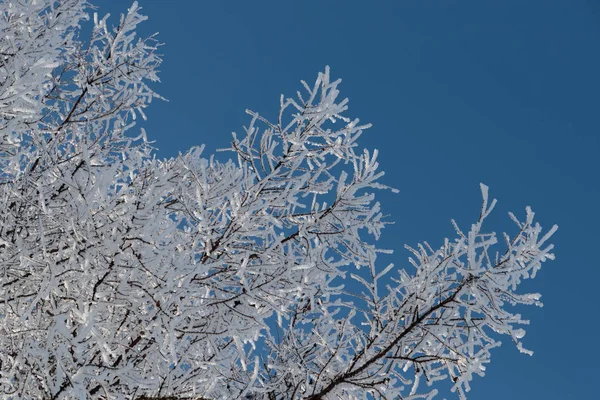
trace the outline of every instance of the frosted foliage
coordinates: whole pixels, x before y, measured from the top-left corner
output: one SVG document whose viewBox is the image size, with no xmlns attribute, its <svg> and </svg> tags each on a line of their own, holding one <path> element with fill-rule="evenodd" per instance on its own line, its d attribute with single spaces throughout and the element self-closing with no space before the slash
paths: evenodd
<svg viewBox="0 0 600 400">
<path fill-rule="evenodd" d="M 81 0 L 0 1 L 0 392 L 3 397 L 117 399 L 164 396 L 204 398 L 293 399 L 434 398 L 433 382 L 448 379 L 459 398 L 465 398 L 474 374 L 482 375 L 501 334 L 509 337 L 522 352 L 523 320 L 509 305 L 541 305 L 538 294 L 518 294 L 520 281 L 534 276 L 545 260 L 554 258 L 547 240 L 556 228 L 544 234 L 528 208 L 522 221 L 513 216 L 517 230 L 498 245 L 495 233 L 484 232 L 483 223 L 493 207 L 482 184 L 483 203 L 478 220 L 465 232 L 456 227 L 456 239 L 446 239 L 441 247 L 417 246 L 407 270 L 375 262 L 382 251 L 372 244 L 386 224 L 373 192 L 383 188 L 376 151 L 361 150 L 356 142 L 367 126 L 345 116 L 348 101 L 339 99 L 339 81 L 331 81 L 328 68 L 293 98 L 282 97 L 277 121 L 269 121 L 254 112 L 243 134 L 232 138 L 233 162 L 204 157 L 200 146 L 172 159 L 156 160 L 144 131 L 134 130 L 134 121 L 156 95 L 147 84 L 156 80 L 160 61 L 154 38 L 138 39 L 134 29 L 144 18 L 135 2 L 113 27 Z M 90 38 L 80 39 L 82 22 L 93 26 Z"/>
</svg>

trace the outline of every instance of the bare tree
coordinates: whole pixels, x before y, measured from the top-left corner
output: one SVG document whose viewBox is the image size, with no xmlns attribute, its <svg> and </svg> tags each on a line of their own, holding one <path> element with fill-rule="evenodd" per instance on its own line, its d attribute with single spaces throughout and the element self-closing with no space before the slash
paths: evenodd
<svg viewBox="0 0 600 400">
<path fill-rule="evenodd" d="M 21 2 L 0 1 L 0 377 L 1 395 L 22 398 L 147 398 L 151 397 L 279 399 L 434 398 L 434 383 L 448 378 L 460 398 L 464 398 L 474 373 L 482 376 L 500 334 L 509 336 L 522 352 L 523 318 L 507 310 L 506 304 L 540 304 L 538 294 L 518 294 L 520 280 L 533 277 L 545 260 L 552 259 L 552 245 L 546 244 L 556 227 L 544 234 L 528 208 L 523 222 L 512 215 L 517 231 L 497 247 L 496 234 L 483 231 L 483 223 L 495 205 L 482 184 L 483 203 L 477 222 L 464 232 L 456 226 L 456 237 L 435 248 L 425 243 L 412 250 L 412 273 L 390 265 L 381 268 L 376 261 L 380 250 L 372 244 L 386 224 L 373 190 L 388 188 L 381 184 L 376 151 L 359 150 L 357 139 L 368 126 L 345 116 L 348 100 L 338 98 L 339 81 L 331 81 L 328 69 L 294 98 L 282 98 L 277 121 L 269 121 L 254 112 L 244 134 L 233 139 L 230 149 L 238 159 L 224 162 L 202 157 L 201 146 L 173 159 L 157 160 L 143 130 L 137 137 L 130 135 L 136 118 L 156 95 L 149 86 L 161 61 L 154 38 L 135 39 L 136 25 L 145 19 L 135 3 L 112 29 L 94 13 L 91 39 L 80 42 L 79 28 L 91 6 L 82 0 L 30 0 Z M 350 280 L 361 290 L 344 289 Z"/>
</svg>

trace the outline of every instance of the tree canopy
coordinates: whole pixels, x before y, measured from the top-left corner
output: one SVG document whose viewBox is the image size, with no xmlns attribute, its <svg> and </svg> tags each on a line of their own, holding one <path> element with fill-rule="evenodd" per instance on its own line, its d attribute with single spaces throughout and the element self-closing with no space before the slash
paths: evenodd
<svg viewBox="0 0 600 400">
<path fill-rule="evenodd" d="M 484 184 L 479 218 L 465 231 L 455 224 L 456 236 L 435 247 L 425 243 L 409 250 L 413 253 L 408 270 L 376 262 L 381 250 L 375 244 L 387 222 L 374 195 L 379 190 L 392 190 L 381 183 L 376 150 L 362 150 L 357 141 L 368 126 L 346 115 L 348 100 L 339 96 L 340 81 L 332 79 L 328 68 L 293 97 L 281 97 L 280 109 L 274 122 L 253 111 L 242 135 L 234 135 L 229 150 L 234 160 L 222 161 L 196 147 L 172 159 L 157 159 L 144 131 L 135 130 L 135 121 L 157 95 L 153 89 L 161 59 L 155 37 L 136 38 L 136 26 L 145 19 L 135 2 L 113 28 L 82 0 L 0 1 L 0 394 L 17 398 L 140 398 L 144 397 L 282 399 L 434 398 L 438 381 L 448 380 L 460 398 L 465 398 L 474 373 L 482 376 L 501 335 L 508 336 L 522 352 L 528 353 L 521 343 L 526 322 L 510 305 L 540 305 L 540 294 L 522 294 L 517 289 L 523 279 L 535 277 L 543 262 L 554 257 L 548 240 L 557 227 L 544 233 L 528 207 L 522 220 L 511 214 L 516 232 L 498 236 L 484 229 L 484 221 L 494 207 Z M 92 24 L 91 37 L 82 40 L 82 24 Z"/>
</svg>

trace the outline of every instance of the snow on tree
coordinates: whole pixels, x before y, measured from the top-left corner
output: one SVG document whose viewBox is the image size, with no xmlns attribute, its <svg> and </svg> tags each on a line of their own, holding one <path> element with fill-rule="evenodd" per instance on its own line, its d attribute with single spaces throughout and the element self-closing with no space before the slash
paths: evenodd
<svg viewBox="0 0 600 400">
<path fill-rule="evenodd" d="M 528 208 L 523 221 L 512 215 L 517 231 L 498 245 L 496 235 L 482 226 L 495 204 L 482 184 L 483 202 L 478 220 L 466 232 L 456 227 L 456 237 L 435 248 L 425 243 L 413 249 L 410 270 L 377 264 L 378 248 L 373 245 L 386 223 L 373 193 L 382 188 L 376 151 L 361 150 L 356 141 L 367 126 L 345 116 L 348 101 L 339 98 L 338 85 L 326 71 L 294 98 L 282 98 L 277 121 L 269 121 L 254 112 L 244 134 L 233 138 L 231 149 L 237 160 L 224 162 L 202 156 L 202 148 L 194 148 L 174 159 L 157 160 L 144 132 L 132 134 L 135 121 L 156 95 L 150 87 L 161 61 L 154 38 L 137 39 L 134 30 L 144 18 L 135 2 L 114 28 L 93 13 L 91 38 L 82 42 L 80 24 L 86 23 L 91 6 L 82 0 L 0 1 L 0 394 L 14 398 L 139 398 L 146 397 L 282 399 L 434 398 L 435 382 L 448 379 L 460 398 L 465 398 L 474 373 L 482 376 L 501 335 L 507 335 L 522 352 L 523 318 L 507 309 L 507 304 L 541 305 L 539 295 L 517 293 L 521 280 L 534 277 L 544 261 L 553 258 L 548 240 L 557 227 L 544 233 Z M 360 285 L 360 291 L 344 289 L 351 280 Z"/>
</svg>

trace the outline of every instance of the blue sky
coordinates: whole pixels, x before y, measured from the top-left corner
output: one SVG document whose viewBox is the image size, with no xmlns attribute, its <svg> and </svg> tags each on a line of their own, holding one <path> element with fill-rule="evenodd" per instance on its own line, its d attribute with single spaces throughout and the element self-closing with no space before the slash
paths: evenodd
<svg viewBox="0 0 600 400">
<path fill-rule="evenodd" d="M 383 182 L 400 190 L 400 194 L 381 193 L 380 200 L 395 225 L 388 227 L 380 246 L 397 249 L 392 259 L 398 266 L 408 266 L 402 245 L 426 240 L 435 245 L 452 232 L 450 218 L 467 228 L 479 213 L 479 182 L 484 182 L 499 202 L 487 228 L 500 231 L 513 229 L 506 212 L 521 213 L 530 204 L 543 227 L 561 226 L 555 237 L 557 260 L 547 264 L 535 280 L 525 284 L 528 289 L 542 292 L 545 308 L 524 310 L 532 323 L 525 338 L 525 346 L 535 351 L 534 357 L 522 356 L 508 340 L 494 354 L 485 378 L 475 378 L 470 399 L 579 399 L 596 398 L 600 351 L 598 304 L 600 225 L 600 158 L 600 3 L 592 1 L 449 1 L 243 1 L 139 0 L 149 18 L 140 31 L 146 35 L 158 31 L 164 59 L 158 92 L 170 100 L 151 105 L 145 127 L 149 136 L 157 141 L 158 156 L 168 157 L 204 142 L 208 154 L 229 144 L 231 131 L 241 132 L 248 119 L 243 110 L 249 108 L 269 116 L 276 114 L 280 93 L 294 94 L 301 79 L 310 81 L 329 64 L 334 77 L 342 77 L 341 93 L 350 99 L 349 115 L 375 125 L 362 136 L 362 146 L 380 149 L 380 163 L 386 172 Z M 113 20 L 131 4 L 127 1 L 97 0 L 101 13 L 110 12 Z"/>
</svg>

